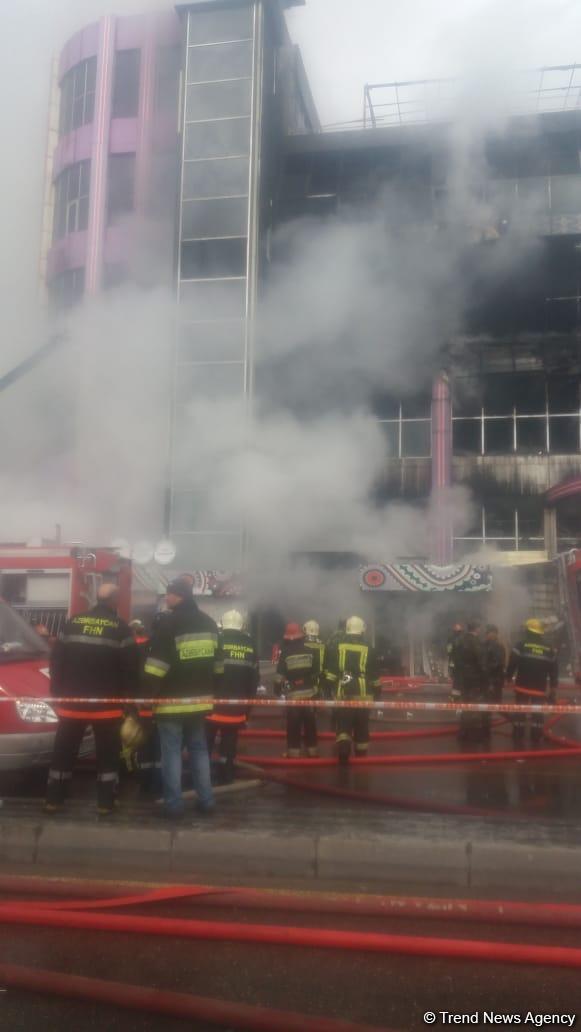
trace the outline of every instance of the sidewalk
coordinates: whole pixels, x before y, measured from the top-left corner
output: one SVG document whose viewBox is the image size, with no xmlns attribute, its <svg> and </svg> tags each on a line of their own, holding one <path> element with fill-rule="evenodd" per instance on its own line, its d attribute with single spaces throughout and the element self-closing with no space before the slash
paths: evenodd
<svg viewBox="0 0 581 1032">
<path fill-rule="evenodd" d="M 370 883 L 376 891 L 412 889 L 426 895 L 456 890 L 495 891 L 499 896 L 538 890 L 545 899 L 553 892 L 581 892 L 581 826 L 568 821 L 534 819 L 451 817 L 395 812 L 336 801 L 310 799 L 271 784 L 222 796 L 214 818 L 192 816 L 177 826 L 169 826 L 148 806 L 131 804 L 112 820 L 97 823 L 91 803 L 72 802 L 66 814 L 53 819 L 42 815 L 40 799 L 6 799 L 0 811 L 0 866 L 20 867 L 22 873 L 34 873 L 34 867 L 72 866 L 80 872 L 89 869 L 125 871 L 127 878 L 138 869 L 155 877 L 189 880 L 195 877 L 253 877 Z"/>
</svg>

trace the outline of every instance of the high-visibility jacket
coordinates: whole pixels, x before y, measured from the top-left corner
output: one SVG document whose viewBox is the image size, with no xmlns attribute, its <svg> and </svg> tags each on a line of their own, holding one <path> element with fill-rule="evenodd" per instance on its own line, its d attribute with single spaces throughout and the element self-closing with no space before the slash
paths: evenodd
<svg viewBox="0 0 581 1032">
<path fill-rule="evenodd" d="M 289 698 L 294 700 L 314 698 L 317 694 L 317 674 L 316 657 L 314 651 L 307 648 L 304 639 L 300 639 L 293 641 L 283 641 L 275 679 L 275 689 L 284 691 Z"/>
<path fill-rule="evenodd" d="M 144 669 L 147 692 L 153 697 L 173 699 L 213 696 L 224 673 L 222 649 L 217 625 L 209 616 L 200 610 L 193 598 L 184 600 L 158 622 L 152 634 Z M 154 704 L 155 717 L 169 717 L 212 711 L 212 702 Z"/>
<path fill-rule="evenodd" d="M 258 655 L 251 637 L 244 631 L 228 629 L 221 632 L 221 639 L 224 667 L 224 674 L 220 688 L 221 696 L 226 699 L 243 699 L 256 697 L 260 677 Z M 244 724 L 248 714 L 248 707 L 216 706 L 212 715 L 208 719 L 217 724 Z"/>
<path fill-rule="evenodd" d="M 313 652 L 314 660 L 313 676 L 315 677 L 317 687 L 321 687 L 321 680 L 324 667 L 325 645 L 319 638 L 306 638 L 304 642 L 305 647 Z"/>
<path fill-rule="evenodd" d="M 350 635 L 345 633 L 334 640 L 327 649 L 324 674 L 327 684 L 332 687 L 333 696 L 339 701 L 346 701 L 358 699 L 369 701 L 380 697 L 381 687 L 375 650 L 366 640 L 363 635 Z"/>
<path fill-rule="evenodd" d="M 558 660 L 556 650 L 550 646 L 544 644 L 541 635 L 530 635 L 516 645 L 511 653 L 507 669 L 507 680 L 514 678 L 517 687 L 525 691 L 530 691 L 533 695 L 538 692 L 547 693 L 547 691 L 554 693 L 558 682 Z"/>
<path fill-rule="evenodd" d="M 50 661 L 50 691 L 54 697 L 109 698 L 131 698 L 139 695 L 139 653 L 129 626 L 105 603 L 99 603 L 93 609 L 73 617 L 65 623 L 52 651 Z M 88 720 L 121 718 L 123 711 L 122 704 L 74 703 L 55 704 L 56 714 L 62 717 Z"/>
</svg>

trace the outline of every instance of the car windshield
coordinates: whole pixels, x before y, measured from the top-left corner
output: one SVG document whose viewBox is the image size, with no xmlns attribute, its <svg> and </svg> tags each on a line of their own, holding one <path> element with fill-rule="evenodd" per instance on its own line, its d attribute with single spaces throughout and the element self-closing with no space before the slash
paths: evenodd
<svg viewBox="0 0 581 1032">
<path fill-rule="evenodd" d="M 48 656 L 48 648 L 43 640 L 26 622 L 22 617 L 7 605 L 4 601 L 0 600 L 0 664 L 20 659 Z"/>
</svg>

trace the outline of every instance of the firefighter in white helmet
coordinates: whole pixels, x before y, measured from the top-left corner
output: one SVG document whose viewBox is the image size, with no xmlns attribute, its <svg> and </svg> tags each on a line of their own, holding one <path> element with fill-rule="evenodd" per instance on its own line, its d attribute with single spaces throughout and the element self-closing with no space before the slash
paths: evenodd
<svg viewBox="0 0 581 1032">
<path fill-rule="evenodd" d="M 223 614 L 221 622 L 221 639 L 224 662 L 224 673 L 221 691 L 225 699 L 252 698 L 256 696 L 259 680 L 259 664 L 257 652 L 250 636 L 244 629 L 244 618 L 238 610 L 230 610 Z M 220 784 L 230 784 L 234 779 L 235 762 L 239 732 L 246 722 L 249 712 L 248 706 L 224 706 L 217 705 L 206 721 L 208 748 L 211 757 L 218 735 L 220 735 L 219 764 L 216 770 L 215 781 Z"/>
<path fill-rule="evenodd" d="M 358 700 L 369 702 L 378 699 L 380 694 L 380 682 L 375 651 L 365 637 L 366 627 L 364 620 L 358 616 L 347 618 L 345 633 L 337 636 L 328 648 L 325 660 L 325 679 L 337 701 L 351 701 Z M 369 743 L 369 709 L 341 709 L 336 710 L 336 739 L 339 764 L 348 764 L 353 742 L 356 756 L 367 755 Z"/>
<path fill-rule="evenodd" d="M 322 678 L 324 667 L 325 644 L 320 637 L 320 626 L 316 620 L 310 619 L 303 624 L 304 642 L 306 648 L 312 651 L 314 660 L 313 668 L 316 678 L 316 683 L 319 690 L 322 686 Z"/>
</svg>

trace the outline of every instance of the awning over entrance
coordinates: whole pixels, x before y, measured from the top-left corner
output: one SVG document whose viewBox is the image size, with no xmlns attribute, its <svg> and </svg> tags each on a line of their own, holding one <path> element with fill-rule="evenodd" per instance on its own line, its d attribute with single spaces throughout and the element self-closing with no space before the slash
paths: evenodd
<svg viewBox="0 0 581 1032">
<path fill-rule="evenodd" d="M 394 591 L 417 592 L 473 592 L 490 591 L 492 587 L 492 576 L 489 566 L 474 566 L 466 563 L 441 566 L 420 562 L 399 562 L 387 564 L 371 564 L 361 568 L 360 586 L 363 591 L 375 591 L 390 592 Z"/>
</svg>

